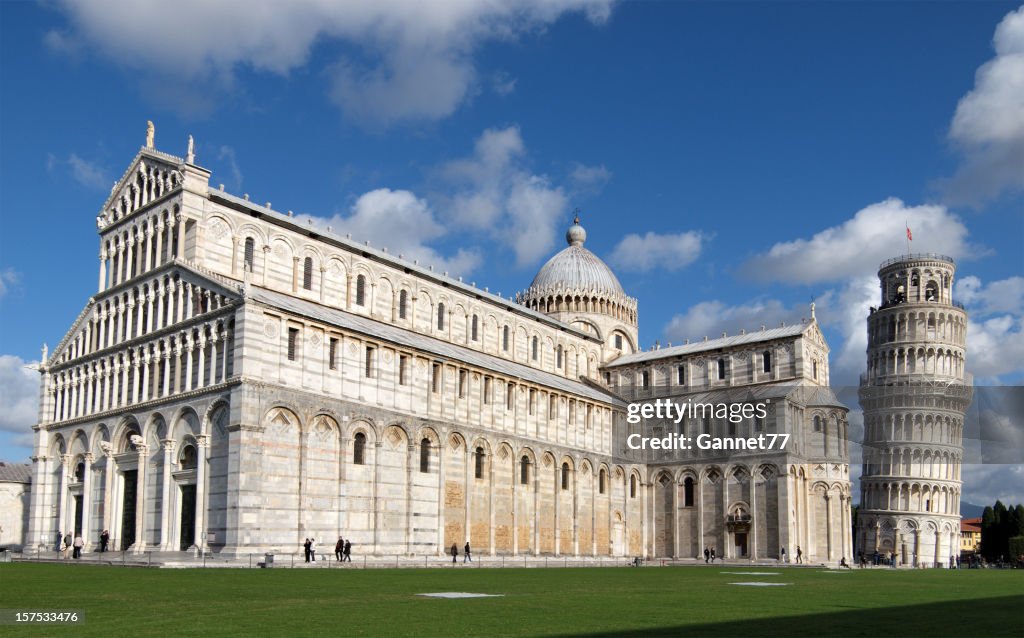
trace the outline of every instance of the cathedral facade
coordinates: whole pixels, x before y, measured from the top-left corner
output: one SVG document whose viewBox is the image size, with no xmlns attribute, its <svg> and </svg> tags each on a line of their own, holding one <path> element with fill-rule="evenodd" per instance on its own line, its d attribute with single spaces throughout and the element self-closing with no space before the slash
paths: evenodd
<svg viewBox="0 0 1024 638">
<path fill-rule="evenodd" d="M 307 536 L 326 543 L 342 534 L 365 554 L 404 556 L 439 555 L 468 541 L 481 554 L 695 558 L 707 547 L 734 558 L 796 557 L 798 545 L 807 561 L 834 562 L 850 555 L 850 493 L 845 409 L 828 388 L 828 349 L 815 321 L 642 352 L 638 344 L 638 307 L 605 263 L 584 247 L 587 235 L 577 221 L 566 234 L 568 246 L 548 261 L 525 292 L 508 299 L 389 252 L 324 230 L 209 185 L 209 172 L 193 162 L 155 150 L 148 139 L 99 211 L 99 287 L 52 353 L 44 351 L 27 545 L 48 547 L 66 531 L 81 535 L 90 549 L 108 529 L 112 548 L 136 552 L 199 548 L 228 556 L 259 552 L 293 552 Z M 660 456 L 624 447 L 621 434 L 631 429 L 654 433 L 670 428 L 732 436 L 787 432 L 791 443 L 783 450 Z M 627 404 L 659 397 L 682 401 L 698 397 L 725 403 L 764 401 L 769 413 L 737 423 L 712 419 L 627 425 Z"/>
</svg>

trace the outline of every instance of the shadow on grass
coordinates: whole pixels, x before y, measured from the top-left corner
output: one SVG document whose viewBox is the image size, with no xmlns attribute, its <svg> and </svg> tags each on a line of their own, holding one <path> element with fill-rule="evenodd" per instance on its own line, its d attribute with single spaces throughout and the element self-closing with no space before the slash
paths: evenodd
<svg viewBox="0 0 1024 638">
<path fill-rule="evenodd" d="M 1024 636 L 1024 595 L 902 606 L 768 618 L 747 619 L 735 621 L 633 629 L 626 631 L 598 632 L 560 635 L 578 637 L 609 638 L 664 636 L 714 636 L 718 638 L 734 636 L 783 636 L 790 638 L 797 636 L 874 636 L 894 634 L 901 636 L 940 636 L 962 633 L 979 636 Z"/>
</svg>

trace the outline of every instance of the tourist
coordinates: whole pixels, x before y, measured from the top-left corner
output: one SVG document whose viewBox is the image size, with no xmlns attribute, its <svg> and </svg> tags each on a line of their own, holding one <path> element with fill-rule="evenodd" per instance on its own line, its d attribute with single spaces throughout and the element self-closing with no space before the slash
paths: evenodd
<svg viewBox="0 0 1024 638">
<path fill-rule="evenodd" d="M 801 548 L 798 544 L 796 550 L 796 563 L 798 564 L 802 564 L 802 557 L 803 553 Z"/>
<path fill-rule="evenodd" d="M 77 535 L 74 540 L 73 547 L 73 559 L 79 559 L 81 556 L 82 549 L 84 545 L 84 541 L 81 535 Z"/>
<path fill-rule="evenodd" d="M 309 563 L 311 559 L 311 551 L 312 544 L 311 540 L 307 537 L 304 542 L 304 550 L 305 562 Z"/>
<path fill-rule="evenodd" d="M 705 563 L 707 564 L 709 561 L 710 555 L 710 551 L 708 547 L 706 546 L 703 553 L 704 553 Z"/>
<path fill-rule="evenodd" d="M 346 561 L 351 562 L 351 544 L 350 540 L 346 540 L 344 545 L 343 552 L 343 560 Z"/>
<path fill-rule="evenodd" d="M 452 556 L 452 562 L 453 564 L 457 563 L 458 550 L 457 545 L 457 544 L 453 543 L 451 547 L 450 552 Z"/>
<path fill-rule="evenodd" d="M 62 552 L 62 559 L 68 559 L 68 554 L 72 547 L 73 542 L 72 537 L 70 531 L 64 537 L 63 541 Z"/>
<path fill-rule="evenodd" d="M 840 568 L 843 568 L 850 569 L 850 567 L 847 562 L 845 558 L 845 556 L 843 556 L 842 558 L 841 556 Z"/>
<path fill-rule="evenodd" d="M 311 537 L 309 540 L 310 544 L 310 559 L 313 563 L 316 560 L 315 555 L 315 539 Z"/>
<path fill-rule="evenodd" d="M 710 560 L 713 565 L 714 562 L 716 557 L 716 553 L 715 548 L 711 548 L 710 551 Z"/>
<path fill-rule="evenodd" d="M 780 551 L 781 557 L 781 562 L 785 563 L 786 561 L 786 551 L 785 547 L 782 547 Z"/>
<path fill-rule="evenodd" d="M 341 562 L 343 559 L 344 548 L 345 544 L 343 539 L 340 535 L 335 547 L 336 562 Z"/>
<path fill-rule="evenodd" d="M 109 533 L 106 529 L 101 533 L 100 540 L 100 552 L 106 552 L 108 547 L 109 541 Z"/>
<path fill-rule="evenodd" d="M 464 562 L 472 562 L 471 553 L 470 543 L 467 541 L 464 548 Z"/>
</svg>

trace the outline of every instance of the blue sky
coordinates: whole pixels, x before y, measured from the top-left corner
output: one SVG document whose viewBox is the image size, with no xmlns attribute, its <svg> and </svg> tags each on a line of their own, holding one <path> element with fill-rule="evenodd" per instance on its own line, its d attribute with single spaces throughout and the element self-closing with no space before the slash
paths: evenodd
<svg viewBox="0 0 1024 638">
<path fill-rule="evenodd" d="M 181 1 L 170 15 L 160 3 L 71 2 L 0 3 L 0 459 L 22 460 L 29 454 L 27 429 L 34 421 L 33 373 L 23 367 L 38 359 L 42 343 L 56 344 L 96 288 L 98 261 L 94 219 L 108 191 L 144 140 L 145 121 L 155 121 L 157 148 L 183 156 L 188 134 L 195 136 L 198 159 L 228 191 L 307 215 L 509 295 L 526 287 L 544 260 L 563 246 L 562 234 L 577 206 L 589 234 L 587 246 L 612 264 L 628 293 L 639 298 L 642 343 L 675 341 L 801 320 L 812 297 L 832 348 L 833 382 L 851 385 L 864 364 L 865 313 L 877 297 L 874 271 L 881 260 L 905 250 L 904 219 L 914 231 L 913 250 L 949 253 L 959 261 L 957 294 L 971 312 L 968 365 L 982 384 L 1020 386 L 1024 377 L 1024 257 L 1024 8 L 1014 3 L 587 2 L 432 3 L 430 8 L 399 0 L 345 4 Z M 965 487 L 965 501 L 1024 500 L 1022 466 L 979 466 Z"/>
</svg>

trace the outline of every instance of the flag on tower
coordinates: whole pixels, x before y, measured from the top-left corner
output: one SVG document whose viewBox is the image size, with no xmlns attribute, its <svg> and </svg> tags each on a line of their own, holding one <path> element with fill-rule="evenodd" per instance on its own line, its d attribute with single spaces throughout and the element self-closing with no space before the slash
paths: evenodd
<svg viewBox="0 0 1024 638">
<path fill-rule="evenodd" d="M 906 225 L 906 236 L 908 241 L 912 241 L 912 235 L 911 230 L 908 225 L 907 227 Z"/>
</svg>

